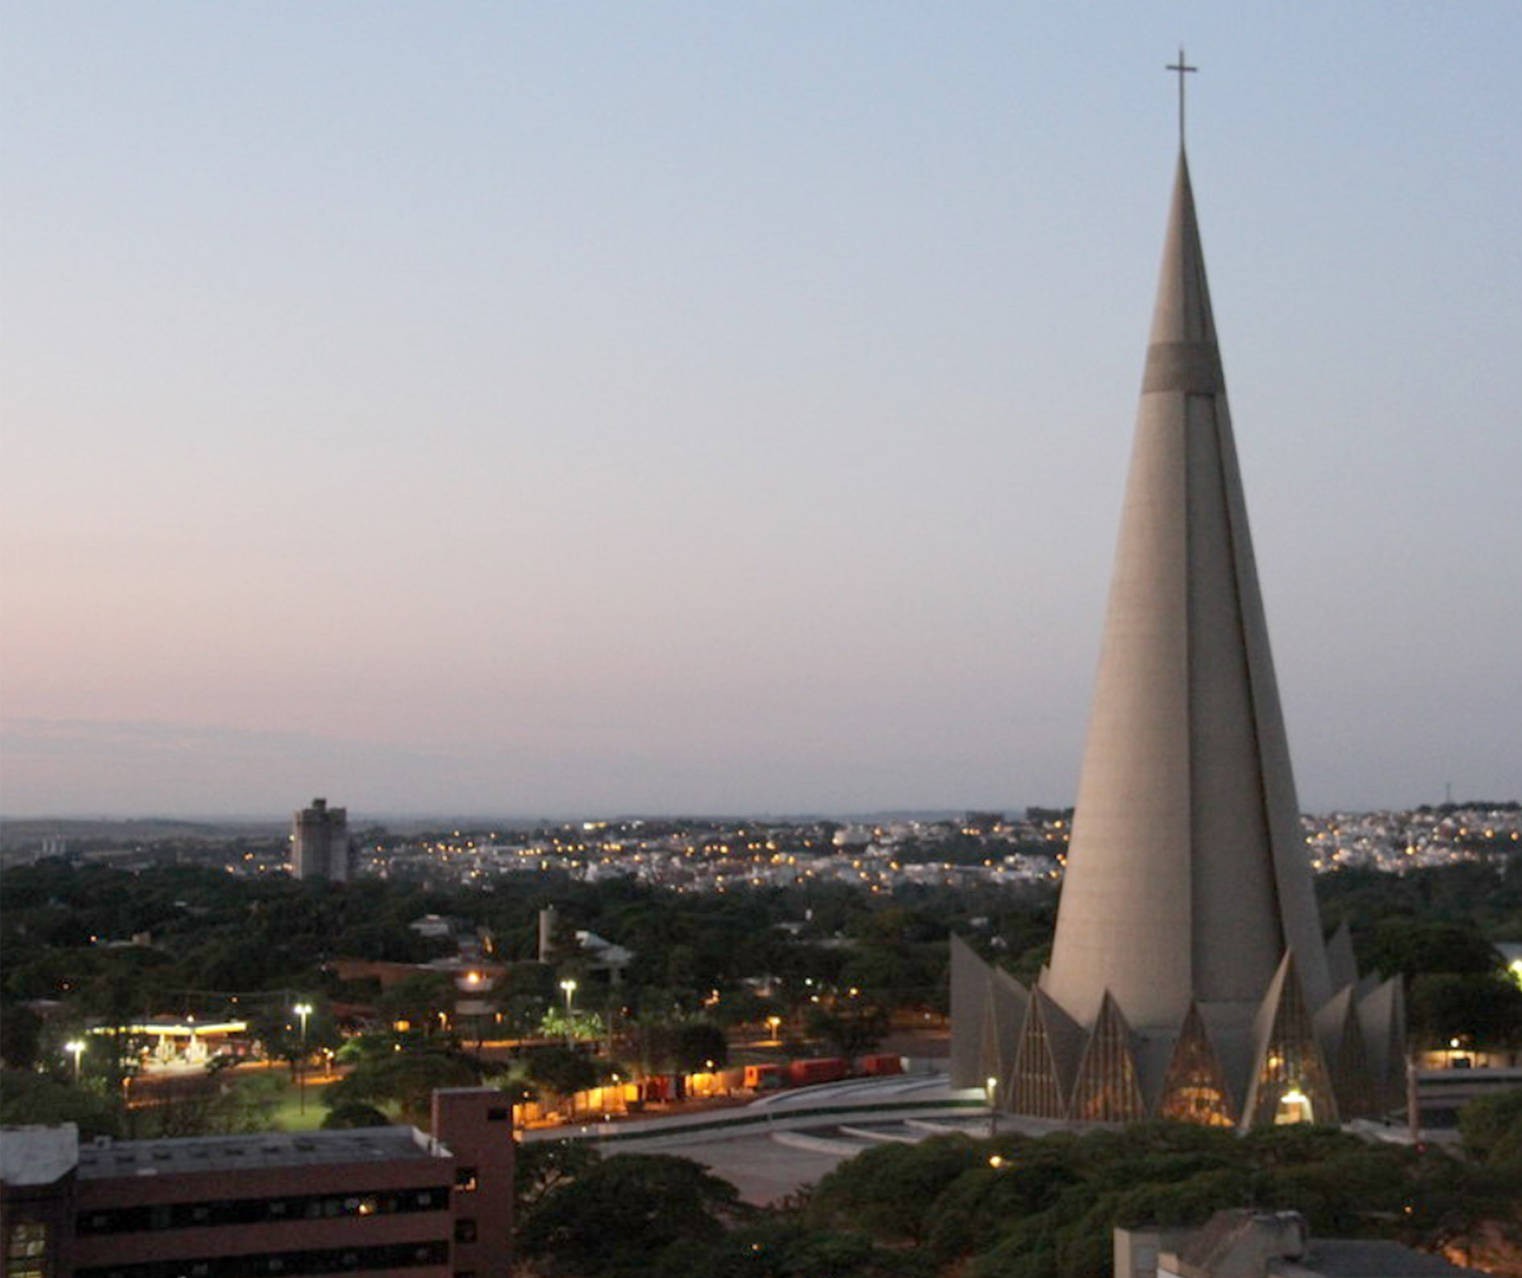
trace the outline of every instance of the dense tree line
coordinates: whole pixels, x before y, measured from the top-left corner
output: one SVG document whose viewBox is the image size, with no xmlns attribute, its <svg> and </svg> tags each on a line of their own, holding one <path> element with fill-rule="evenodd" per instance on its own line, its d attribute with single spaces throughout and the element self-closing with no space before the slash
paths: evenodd
<svg viewBox="0 0 1522 1278">
<path fill-rule="evenodd" d="M 205 865 L 166 865 L 133 873 L 98 865 L 45 861 L 7 869 L 0 878 L 0 1053 L 12 1068 L 44 1066 L 63 1087 L 72 1073 L 61 1045 L 87 1024 L 110 1026 L 161 1013 L 223 1013 L 232 995 L 272 1054 L 292 1061 L 300 1046 L 288 1012 L 294 995 L 317 1000 L 307 1042 L 337 1046 L 336 1028 L 324 1009 L 334 1001 L 373 1005 L 385 1020 L 407 1020 L 430 1033 L 455 996 L 446 978 L 422 975 L 382 993 L 374 984 L 345 987 L 325 964 L 338 956 L 421 962 L 449 950 L 450 941 L 420 936 L 407 925 L 427 913 L 451 916 L 477 931 L 509 973 L 498 992 L 512 1032 L 534 1033 L 561 1009 L 554 971 L 536 962 L 539 909 L 554 904 L 567 931 L 585 927 L 630 949 L 636 956 L 617 995 L 585 983 L 577 1005 L 600 1032 L 612 1018 L 645 1068 L 665 1070 L 692 1063 L 682 1035 L 711 1034 L 696 1060 L 720 1058 L 711 1025 L 730 1026 L 776 1014 L 820 1048 L 849 1055 L 869 1049 L 896 1009 L 945 1009 L 948 934 L 956 930 L 1023 980 L 1033 979 L 1048 955 L 1057 895 L 1053 884 L 959 887 L 908 884 L 891 893 L 873 893 L 833 881 L 712 893 L 677 893 L 622 879 L 583 884 L 560 872 L 506 874 L 482 887 L 439 887 L 367 878 L 343 886 L 273 877 L 242 878 Z M 1317 880 L 1327 926 L 1348 920 L 1362 969 L 1406 976 L 1413 1029 L 1423 1043 L 1508 1046 L 1522 1042 L 1522 991 L 1501 967 L 1490 941 L 1522 938 L 1522 872 L 1491 864 L 1466 864 L 1398 876 L 1346 870 Z M 124 1039 L 92 1036 L 82 1071 L 109 1098 L 129 1067 Z M 427 1042 L 429 1052 L 459 1047 Z M 52 1009 L 41 1018 L 27 1004 Z"/>
<path fill-rule="evenodd" d="M 450 914 L 487 933 L 500 960 L 531 960 L 537 953 L 537 911 L 553 903 L 568 928 L 589 928 L 635 951 L 630 986 L 682 1003 L 762 975 L 854 985 L 891 1004 L 943 1001 L 946 934 L 960 930 L 1019 973 L 1039 970 L 1055 919 L 1056 888 L 1049 886 L 959 888 L 907 885 L 891 894 L 872 894 L 839 883 L 806 883 L 790 888 L 678 894 L 620 879 L 585 885 L 557 872 L 505 875 L 486 887 L 431 889 L 369 878 L 343 886 L 278 878 L 241 879 L 206 867 L 169 865 L 132 874 L 101 866 L 48 861 L 4 871 L 0 945 L 5 1000 L 80 998 L 96 1009 L 122 997 L 157 1011 L 190 1009 L 195 997 L 212 992 L 323 988 L 322 962 L 337 956 L 421 962 L 448 949 L 448 942 L 416 935 L 406 924 L 426 913 Z M 1483 975 L 1495 966 L 1486 940 L 1522 940 L 1522 871 L 1507 875 L 1488 865 L 1471 864 L 1398 876 L 1346 870 L 1317 880 L 1327 927 L 1348 919 L 1363 967 L 1387 972 Z M 145 935 L 149 945 L 109 948 L 100 943 Z"/>
<path fill-rule="evenodd" d="M 1366 870 L 1343 871 L 1317 880 L 1326 926 L 1348 922 L 1362 971 L 1406 978 L 1409 1025 L 1415 1040 L 1422 1046 L 1441 1046 L 1457 1040 L 1463 1047 L 1522 1048 L 1522 990 L 1514 974 L 1506 971 L 1492 942 L 1522 940 L 1522 858 L 1512 857 L 1498 863 L 1472 862 L 1395 877 Z"/>
<path fill-rule="evenodd" d="M 804 1274 L 912 1278 L 955 1274 L 975 1278 L 1108 1278 L 1114 1226 L 1201 1226 L 1215 1210 L 1244 1206 L 1304 1212 L 1315 1236 L 1393 1238 L 1422 1249 L 1467 1248 L 1478 1238 L 1522 1243 L 1517 1151 L 1522 1148 L 1522 1102 L 1516 1098 L 1488 1104 L 1466 1131 L 1468 1162 L 1438 1151 L 1369 1143 L 1330 1128 L 1274 1128 L 1245 1136 L 1169 1123 L 1036 1139 L 1014 1135 L 982 1140 L 956 1135 L 875 1147 L 844 1163 L 798 1200 L 767 1212 L 744 1207 L 731 1189 L 696 1166 L 668 1156 L 619 1155 L 601 1162 L 593 1150 L 566 1143 L 525 1146 L 519 1186 L 519 1247 L 534 1272 L 557 1278 L 603 1278 L 648 1273 L 769 1278 Z"/>
<path fill-rule="evenodd" d="M 0 923 L 0 995 L 8 1006 L 35 1000 L 61 1000 L 91 1018 L 199 1011 L 219 1006 L 226 997 L 301 991 L 342 995 L 323 963 L 340 956 L 419 963 L 449 950 L 449 942 L 420 936 L 406 925 L 428 912 L 452 916 L 483 932 L 499 960 L 529 964 L 537 953 L 538 911 L 555 904 L 567 929 L 588 927 L 635 952 L 627 983 L 634 1000 L 689 1010 L 710 1000 L 713 990 L 734 995 L 740 1013 L 758 1010 L 742 998 L 748 978 L 769 976 L 800 992 L 806 983 L 854 985 L 886 1005 L 944 1005 L 945 935 L 971 910 L 1003 920 L 1029 912 L 1022 893 L 989 889 L 967 894 L 915 887 L 885 898 L 835 884 L 681 895 L 620 879 L 589 886 L 556 872 L 504 876 L 484 889 L 435 889 L 371 879 L 340 885 L 275 878 L 242 879 L 206 867 L 167 866 L 129 873 L 101 866 L 46 861 L 4 871 Z M 515 971 L 507 995 L 545 1003 L 555 994 L 542 972 Z M 26 1052 L 20 1028 L 10 1059 Z"/>
</svg>

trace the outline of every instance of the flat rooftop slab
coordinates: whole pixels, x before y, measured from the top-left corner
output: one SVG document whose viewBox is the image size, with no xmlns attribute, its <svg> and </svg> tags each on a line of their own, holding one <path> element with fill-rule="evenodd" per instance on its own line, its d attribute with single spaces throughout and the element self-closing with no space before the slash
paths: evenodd
<svg viewBox="0 0 1522 1278">
<path fill-rule="evenodd" d="M 79 1176 L 85 1180 L 151 1173 L 168 1174 L 309 1165 L 368 1163 L 404 1160 L 426 1160 L 442 1149 L 411 1127 L 393 1126 L 341 1130 L 129 1141 L 107 1141 L 81 1145 L 78 1152 Z"/>
<path fill-rule="evenodd" d="M 73 1169 L 77 1162 L 79 1146 L 77 1126 L 71 1123 L 56 1126 L 28 1125 L 0 1129 L 0 1183 L 16 1186 L 40 1186 L 52 1184 Z"/>
</svg>

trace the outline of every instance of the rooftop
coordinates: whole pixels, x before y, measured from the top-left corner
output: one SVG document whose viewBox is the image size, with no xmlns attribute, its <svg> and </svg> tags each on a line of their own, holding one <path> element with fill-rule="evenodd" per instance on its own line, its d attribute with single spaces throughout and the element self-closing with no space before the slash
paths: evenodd
<svg viewBox="0 0 1522 1278">
<path fill-rule="evenodd" d="M 1468 1272 L 1437 1256 L 1415 1251 L 1397 1242 L 1385 1240 L 1313 1240 L 1303 1263 L 1303 1271 L 1333 1278 L 1439 1278 Z M 1288 1278 L 1296 1273 L 1296 1268 L 1281 1264 L 1276 1270 Z"/>
<path fill-rule="evenodd" d="M 395 1126 L 341 1130 L 129 1141 L 102 1140 L 78 1148 L 78 1165 L 81 1179 L 100 1179 L 133 1174 L 166 1174 L 304 1165 L 365 1163 L 436 1157 L 444 1152 L 442 1147 L 411 1127 Z"/>
<path fill-rule="evenodd" d="M 0 1128 L 0 1182 L 15 1186 L 38 1186 L 53 1184 L 75 1166 L 79 1146 L 77 1126 L 70 1123 L 56 1126 L 40 1126 L 36 1125 Z"/>
<path fill-rule="evenodd" d="M 1158 1267 L 1189 1278 L 1436 1278 L 1468 1272 L 1437 1256 L 1418 1252 L 1396 1242 L 1384 1240 L 1311 1240 L 1304 1217 L 1296 1212 L 1267 1212 L 1237 1209 L 1217 1211 L 1207 1224 L 1187 1237 L 1170 1258 L 1164 1246 Z"/>
</svg>

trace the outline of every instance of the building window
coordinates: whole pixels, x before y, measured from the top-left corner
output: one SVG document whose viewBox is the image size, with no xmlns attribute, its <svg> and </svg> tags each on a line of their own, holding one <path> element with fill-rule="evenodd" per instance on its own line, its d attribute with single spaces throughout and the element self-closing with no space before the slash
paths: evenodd
<svg viewBox="0 0 1522 1278">
<path fill-rule="evenodd" d="M 164 1204 L 148 1207 L 131 1207 L 81 1213 L 75 1222 L 80 1235 L 101 1235 L 184 1228 L 259 1224 L 269 1221 L 334 1218 L 443 1210 L 449 1207 L 450 1185 L 438 1185 L 416 1189 L 340 1195 L 293 1196 L 267 1199 L 240 1199 Z"/>
<path fill-rule="evenodd" d="M 76 1278 L 184 1278 L 188 1273 L 203 1278 L 257 1278 L 262 1275 L 330 1274 L 345 1271 L 399 1269 L 424 1266 L 437 1268 L 448 1263 L 448 1243 L 441 1241 L 418 1244 L 395 1244 L 349 1249 L 321 1249 L 194 1259 L 184 1261 L 168 1260 L 76 1270 Z"/>
<path fill-rule="evenodd" d="M 5 1258 L 5 1278 L 45 1278 L 49 1268 L 48 1257 L 48 1226 L 42 1222 L 21 1221 L 13 1225 L 6 1239 Z"/>
<path fill-rule="evenodd" d="M 455 1221 L 454 1234 L 455 1241 L 461 1243 L 474 1243 L 477 1238 L 477 1227 L 475 1219 L 463 1218 Z"/>
<path fill-rule="evenodd" d="M 472 1192 L 477 1189 L 478 1181 L 476 1167 L 456 1167 L 455 1176 L 455 1190 L 462 1192 Z"/>
</svg>

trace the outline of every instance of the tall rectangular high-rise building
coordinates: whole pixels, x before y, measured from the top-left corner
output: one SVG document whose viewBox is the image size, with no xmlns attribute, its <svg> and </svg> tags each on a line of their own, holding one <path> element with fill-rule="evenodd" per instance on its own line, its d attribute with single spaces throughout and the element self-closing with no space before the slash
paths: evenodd
<svg viewBox="0 0 1522 1278">
<path fill-rule="evenodd" d="M 296 879 L 324 879 L 343 883 L 349 880 L 351 859 L 346 808 L 330 808 L 324 798 L 319 797 L 312 800 L 312 805 L 293 814 L 291 867 Z"/>
</svg>

